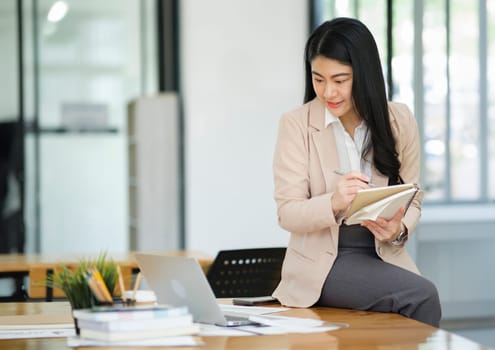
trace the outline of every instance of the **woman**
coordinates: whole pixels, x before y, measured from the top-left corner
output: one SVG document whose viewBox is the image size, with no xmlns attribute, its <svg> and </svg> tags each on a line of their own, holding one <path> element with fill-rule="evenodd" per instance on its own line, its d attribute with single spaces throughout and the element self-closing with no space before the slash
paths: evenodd
<svg viewBox="0 0 495 350">
<path fill-rule="evenodd" d="M 405 105 L 387 102 L 384 81 L 377 47 L 372 35 L 363 23 L 355 19 L 339 18 L 324 23 L 314 30 L 307 42 L 305 50 L 305 105 L 282 116 L 274 158 L 274 180 L 279 224 L 291 234 L 289 244 L 283 265 L 281 282 L 273 294 L 285 306 L 308 307 L 313 305 L 397 313 L 438 327 L 441 313 L 437 290 L 431 282 L 422 277 L 404 246 L 420 217 L 422 194 L 417 196 L 405 214 L 402 207 L 390 221 L 380 217 L 375 221 L 366 220 L 360 225 L 345 225 L 343 215 L 358 191 L 367 188 L 369 182 L 378 187 L 401 183 L 417 183 L 419 179 L 420 153 L 419 137 L 415 119 Z"/>
</svg>

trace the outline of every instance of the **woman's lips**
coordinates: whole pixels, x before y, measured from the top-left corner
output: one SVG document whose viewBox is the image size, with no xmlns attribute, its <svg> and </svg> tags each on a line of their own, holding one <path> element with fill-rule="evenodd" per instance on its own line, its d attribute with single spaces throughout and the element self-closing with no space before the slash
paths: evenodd
<svg viewBox="0 0 495 350">
<path fill-rule="evenodd" d="M 342 104 L 342 100 L 341 102 L 333 102 L 327 101 L 327 104 L 329 108 L 337 108 Z"/>
</svg>

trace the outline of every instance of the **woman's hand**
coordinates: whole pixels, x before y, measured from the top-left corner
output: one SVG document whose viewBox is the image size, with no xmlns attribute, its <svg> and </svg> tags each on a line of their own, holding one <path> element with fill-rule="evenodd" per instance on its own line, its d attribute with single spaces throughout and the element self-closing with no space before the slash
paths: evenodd
<svg viewBox="0 0 495 350">
<path fill-rule="evenodd" d="M 375 221 L 369 220 L 363 220 L 360 226 L 363 226 L 370 230 L 377 240 L 381 242 L 390 242 L 396 239 L 401 230 L 401 221 L 403 217 L 405 212 L 404 208 L 400 208 L 394 216 L 389 220 L 379 217 Z"/>
<path fill-rule="evenodd" d="M 344 174 L 338 183 L 336 188 L 331 199 L 332 209 L 333 207 L 334 214 L 347 209 L 356 195 L 359 190 L 370 188 L 368 187 L 369 178 L 365 175 L 361 173 L 357 172 L 350 172 L 345 174 Z"/>
</svg>

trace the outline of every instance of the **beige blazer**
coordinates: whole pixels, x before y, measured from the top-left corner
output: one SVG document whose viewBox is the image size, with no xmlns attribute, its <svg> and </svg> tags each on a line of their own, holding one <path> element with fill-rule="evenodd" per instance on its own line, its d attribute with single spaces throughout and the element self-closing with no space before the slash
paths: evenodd
<svg viewBox="0 0 495 350">
<path fill-rule="evenodd" d="M 340 177 L 333 171 L 340 168 L 332 127 L 325 128 L 324 106 L 317 98 L 295 110 L 285 114 L 280 118 L 279 132 L 274 157 L 273 170 L 278 219 L 280 226 L 291 233 L 287 251 L 282 268 L 281 281 L 273 294 L 283 305 L 294 307 L 309 307 L 319 300 L 323 284 L 337 256 L 338 250 L 339 226 L 334 217 L 330 198 Z M 405 183 L 419 183 L 420 148 L 417 124 L 411 112 L 405 105 L 389 102 L 389 109 L 392 129 L 397 142 L 397 148 L 401 165 L 400 173 Z M 404 248 L 376 241 L 376 252 L 385 261 L 419 274 L 417 267 Z M 404 218 L 403 222 L 409 233 L 413 231 L 420 217 L 422 194 L 416 197 Z M 372 182 L 379 186 L 386 186 L 389 179 L 372 169 Z"/>
</svg>

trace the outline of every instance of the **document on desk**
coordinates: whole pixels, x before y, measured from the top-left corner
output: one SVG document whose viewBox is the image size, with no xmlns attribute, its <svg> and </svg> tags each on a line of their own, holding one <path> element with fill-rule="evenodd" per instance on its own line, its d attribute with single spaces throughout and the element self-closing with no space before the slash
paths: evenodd
<svg viewBox="0 0 495 350">
<path fill-rule="evenodd" d="M 200 336 L 235 336 L 270 335 L 294 333 L 313 333 L 326 332 L 348 327 L 347 323 L 340 323 L 328 322 L 316 319 L 284 316 L 261 315 L 254 315 L 249 317 L 249 319 L 259 324 L 245 326 L 233 327 L 225 327 L 203 324 L 201 324 Z"/>
<path fill-rule="evenodd" d="M 221 308 L 222 312 L 231 314 L 236 313 L 248 315 L 261 315 L 275 313 L 289 310 L 289 308 L 283 307 L 271 307 L 249 306 L 245 306 L 225 304 L 219 304 L 220 308 Z"/>
<path fill-rule="evenodd" d="M 72 337 L 67 339 L 67 346 L 70 347 L 142 347 L 153 346 L 164 347 L 168 346 L 173 347 L 183 347 L 181 346 L 194 347 L 204 345 L 204 344 L 198 337 L 190 336 L 171 336 L 169 337 L 155 338 L 149 339 L 126 341 L 118 341 L 108 342 L 90 339 L 85 339 L 78 337 Z"/>
<path fill-rule="evenodd" d="M 248 331 L 257 332 L 257 334 L 273 334 L 296 333 L 314 333 L 331 331 L 343 328 L 347 328 L 349 324 L 341 323 L 329 322 L 317 319 L 284 316 L 262 315 L 260 316 L 250 316 L 248 319 L 259 324 L 256 326 L 245 326 L 240 328 Z"/>
</svg>

